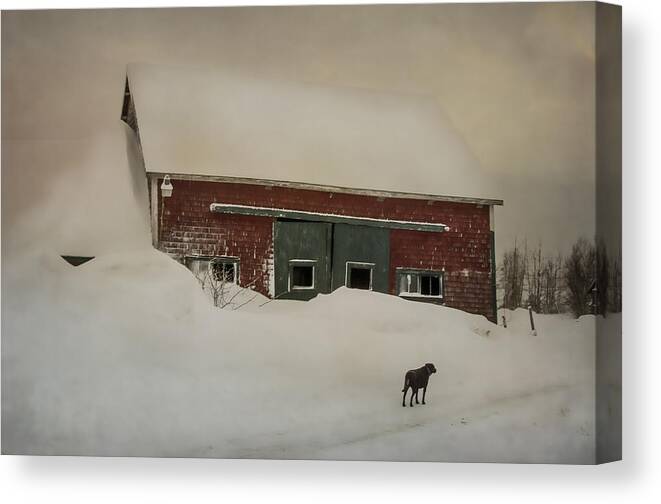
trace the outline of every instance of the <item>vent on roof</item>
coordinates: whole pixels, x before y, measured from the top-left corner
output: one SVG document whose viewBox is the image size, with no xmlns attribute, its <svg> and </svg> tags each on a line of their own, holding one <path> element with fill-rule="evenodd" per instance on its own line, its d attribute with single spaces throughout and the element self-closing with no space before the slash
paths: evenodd
<svg viewBox="0 0 661 504">
<path fill-rule="evenodd" d="M 90 260 L 94 259 L 94 256 L 80 256 L 62 255 L 61 257 L 68 263 L 72 265 L 73 266 L 78 266 L 90 261 Z"/>
</svg>

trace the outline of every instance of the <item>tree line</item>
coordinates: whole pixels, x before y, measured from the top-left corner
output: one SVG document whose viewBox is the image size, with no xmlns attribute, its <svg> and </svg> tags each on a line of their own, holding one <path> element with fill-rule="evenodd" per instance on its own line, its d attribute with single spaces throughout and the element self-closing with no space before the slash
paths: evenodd
<svg viewBox="0 0 661 504">
<path fill-rule="evenodd" d="M 519 307 L 531 307 L 535 312 L 552 314 L 566 312 L 571 312 L 577 317 L 590 313 L 604 315 L 622 311 L 622 299 L 621 258 L 610 258 L 605 244 L 600 241 L 596 243 L 580 237 L 573 245 L 568 255 L 546 253 L 540 244 L 533 248 L 528 246 L 527 241 L 521 245 L 515 240 L 514 245 L 503 254 L 498 273 L 498 285 L 501 301 L 500 308 L 515 309 Z"/>
</svg>

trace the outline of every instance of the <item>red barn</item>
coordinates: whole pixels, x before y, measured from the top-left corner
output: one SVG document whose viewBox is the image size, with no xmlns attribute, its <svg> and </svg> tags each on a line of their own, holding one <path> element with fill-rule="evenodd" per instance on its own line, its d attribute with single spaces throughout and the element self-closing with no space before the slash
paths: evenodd
<svg viewBox="0 0 661 504">
<path fill-rule="evenodd" d="M 225 278 L 276 299 L 307 299 L 343 286 L 393 294 L 416 300 L 439 303 L 495 319 L 494 207 L 503 201 L 474 195 L 482 182 L 467 149 L 442 116 L 436 104 L 424 98 L 354 89 L 332 88 L 247 77 L 210 69 L 141 65 L 129 65 L 121 117 L 137 134 L 149 183 L 153 245 L 194 269 L 211 267 Z"/>
</svg>

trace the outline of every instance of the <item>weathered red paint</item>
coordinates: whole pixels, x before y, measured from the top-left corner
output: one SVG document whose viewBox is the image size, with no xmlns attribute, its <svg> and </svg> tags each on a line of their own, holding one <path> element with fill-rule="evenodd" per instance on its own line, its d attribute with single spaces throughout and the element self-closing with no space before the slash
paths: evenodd
<svg viewBox="0 0 661 504">
<path fill-rule="evenodd" d="M 390 290 L 394 295 L 396 268 L 403 267 L 445 270 L 445 304 L 470 312 L 482 314 L 493 320 L 491 277 L 491 251 L 489 207 L 472 203 L 447 202 L 370 196 L 283 187 L 222 182 L 179 180 L 173 179 L 174 190 L 171 198 L 158 199 L 165 202 L 164 208 L 159 208 L 159 246 L 163 251 L 177 256 L 194 255 L 225 255 L 239 257 L 241 262 L 240 281 L 243 285 L 253 282 L 254 288 L 265 295 L 269 293 L 269 279 L 268 266 L 273 256 L 273 218 L 211 213 L 210 203 L 222 203 L 271 207 L 365 217 L 415 221 L 447 224 L 451 230 L 443 233 L 424 232 L 394 229 L 390 231 Z"/>
</svg>

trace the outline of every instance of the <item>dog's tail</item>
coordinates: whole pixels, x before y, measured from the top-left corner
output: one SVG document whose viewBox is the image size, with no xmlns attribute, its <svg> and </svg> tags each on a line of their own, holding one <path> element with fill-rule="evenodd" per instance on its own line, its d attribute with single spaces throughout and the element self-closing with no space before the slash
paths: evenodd
<svg viewBox="0 0 661 504">
<path fill-rule="evenodd" d="M 408 377 L 405 377 L 404 388 L 403 387 L 402 392 L 405 392 L 407 389 L 409 385 L 409 382 Z"/>
</svg>

